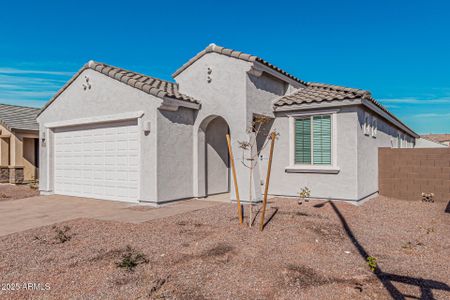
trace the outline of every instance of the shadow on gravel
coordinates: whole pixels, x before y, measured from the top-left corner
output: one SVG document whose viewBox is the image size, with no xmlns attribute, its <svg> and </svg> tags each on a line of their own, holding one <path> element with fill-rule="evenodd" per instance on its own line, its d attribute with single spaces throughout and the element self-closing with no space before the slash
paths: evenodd
<svg viewBox="0 0 450 300">
<path fill-rule="evenodd" d="M 381 268 L 378 266 L 374 273 L 380 282 L 382 283 L 393 299 L 404 299 L 409 298 L 424 299 L 435 299 L 432 293 L 433 289 L 450 292 L 450 287 L 445 283 L 433 280 L 392 274 L 383 272 Z M 326 203 L 329 203 L 338 217 L 347 235 L 365 261 L 370 256 L 369 254 L 356 238 L 344 217 L 337 207 L 332 201 L 329 201 L 318 207 L 323 207 Z M 396 282 L 415 286 L 419 288 L 421 292 L 420 298 L 414 297 L 416 296 L 402 294 L 392 283 Z"/>
<path fill-rule="evenodd" d="M 450 201 L 449 201 L 445 210 L 446 213 L 450 213 Z"/>
<path fill-rule="evenodd" d="M 273 207 L 272 209 L 273 211 L 269 218 L 266 221 L 263 225 L 263 229 L 265 229 L 265 228 L 271 221 L 277 213 L 278 213 L 279 209 L 278 207 Z"/>
</svg>

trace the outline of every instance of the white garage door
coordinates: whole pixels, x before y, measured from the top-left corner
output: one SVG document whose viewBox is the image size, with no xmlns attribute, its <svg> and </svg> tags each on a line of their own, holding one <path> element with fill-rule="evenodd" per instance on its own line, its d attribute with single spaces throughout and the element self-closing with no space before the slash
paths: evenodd
<svg viewBox="0 0 450 300">
<path fill-rule="evenodd" d="M 137 201 L 138 197 L 139 167 L 139 134 L 137 121 L 129 121 L 98 125 L 81 126 L 55 130 L 54 141 L 54 186 L 56 194 L 122 201 Z"/>
</svg>

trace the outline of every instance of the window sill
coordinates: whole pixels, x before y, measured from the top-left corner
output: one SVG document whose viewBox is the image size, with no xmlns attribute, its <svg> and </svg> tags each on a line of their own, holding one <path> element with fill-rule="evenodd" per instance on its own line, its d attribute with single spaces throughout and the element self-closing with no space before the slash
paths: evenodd
<svg viewBox="0 0 450 300">
<path fill-rule="evenodd" d="M 285 168 L 285 172 L 288 173 L 317 173 L 332 174 L 336 174 L 340 172 L 340 168 L 339 167 L 329 166 L 313 166 L 315 165 L 307 166 L 301 166 L 298 165 L 294 166 L 289 166 Z"/>
</svg>

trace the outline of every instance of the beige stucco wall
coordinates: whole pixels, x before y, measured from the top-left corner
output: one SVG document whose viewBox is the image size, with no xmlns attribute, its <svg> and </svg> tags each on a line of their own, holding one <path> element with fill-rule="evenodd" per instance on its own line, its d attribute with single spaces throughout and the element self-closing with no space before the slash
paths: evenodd
<svg viewBox="0 0 450 300">
<path fill-rule="evenodd" d="M 8 137 L 1 138 L 0 145 L 0 166 L 19 167 L 24 167 L 24 181 L 30 181 L 38 178 L 37 173 L 34 139 L 38 138 L 38 132 L 29 132 L 11 131 L 0 124 L 1 136 L 10 136 Z"/>
</svg>

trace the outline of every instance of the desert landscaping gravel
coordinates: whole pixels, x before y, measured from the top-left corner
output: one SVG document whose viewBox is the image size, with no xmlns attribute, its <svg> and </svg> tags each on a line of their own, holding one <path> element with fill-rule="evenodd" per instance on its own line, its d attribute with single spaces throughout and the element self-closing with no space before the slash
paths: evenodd
<svg viewBox="0 0 450 300">
<path fill-rule="evenodd" d="M 38 189 L 34 189 L 30 188 L 30 186 L 25 184 L 23 185 L 1 184 L 0 185 L 0 201 L 4 201 L 11 200 L 20 199 L 37 196 L 39 193 Z"/>
<path fill-rule="evenodd" d="M 21 288 L 17 291 L 0 291 L 0 299 L 67 299 L 273 299 L 384 299 L 414 297 L 425 299 L 449 299 L 450 214 L 444 212 L 447 203 L 428 203 L 390 199 L 379 197 L 359 206 L 343 203 L 312 201 L 299 205 L 293 199 L 271 199 L 267 218 L 277 211 L 262 233 L 256 226 L 250 228 L 238 225 L 235 205 L 225 204 L 184 214 L 139 224 L 133 224 L 85 219 L 79 219 L 57 224 L 57 228 L 47 226 L 0 238 L 0 283 L 40 283 L 41 292 Z M 128 247 L 145 256 L 132 271 L 117 267 Z M 376 258 L 378 268 L 374 273 L 370 270 L 366 260 L 367 255 Z"/>
</svg>

